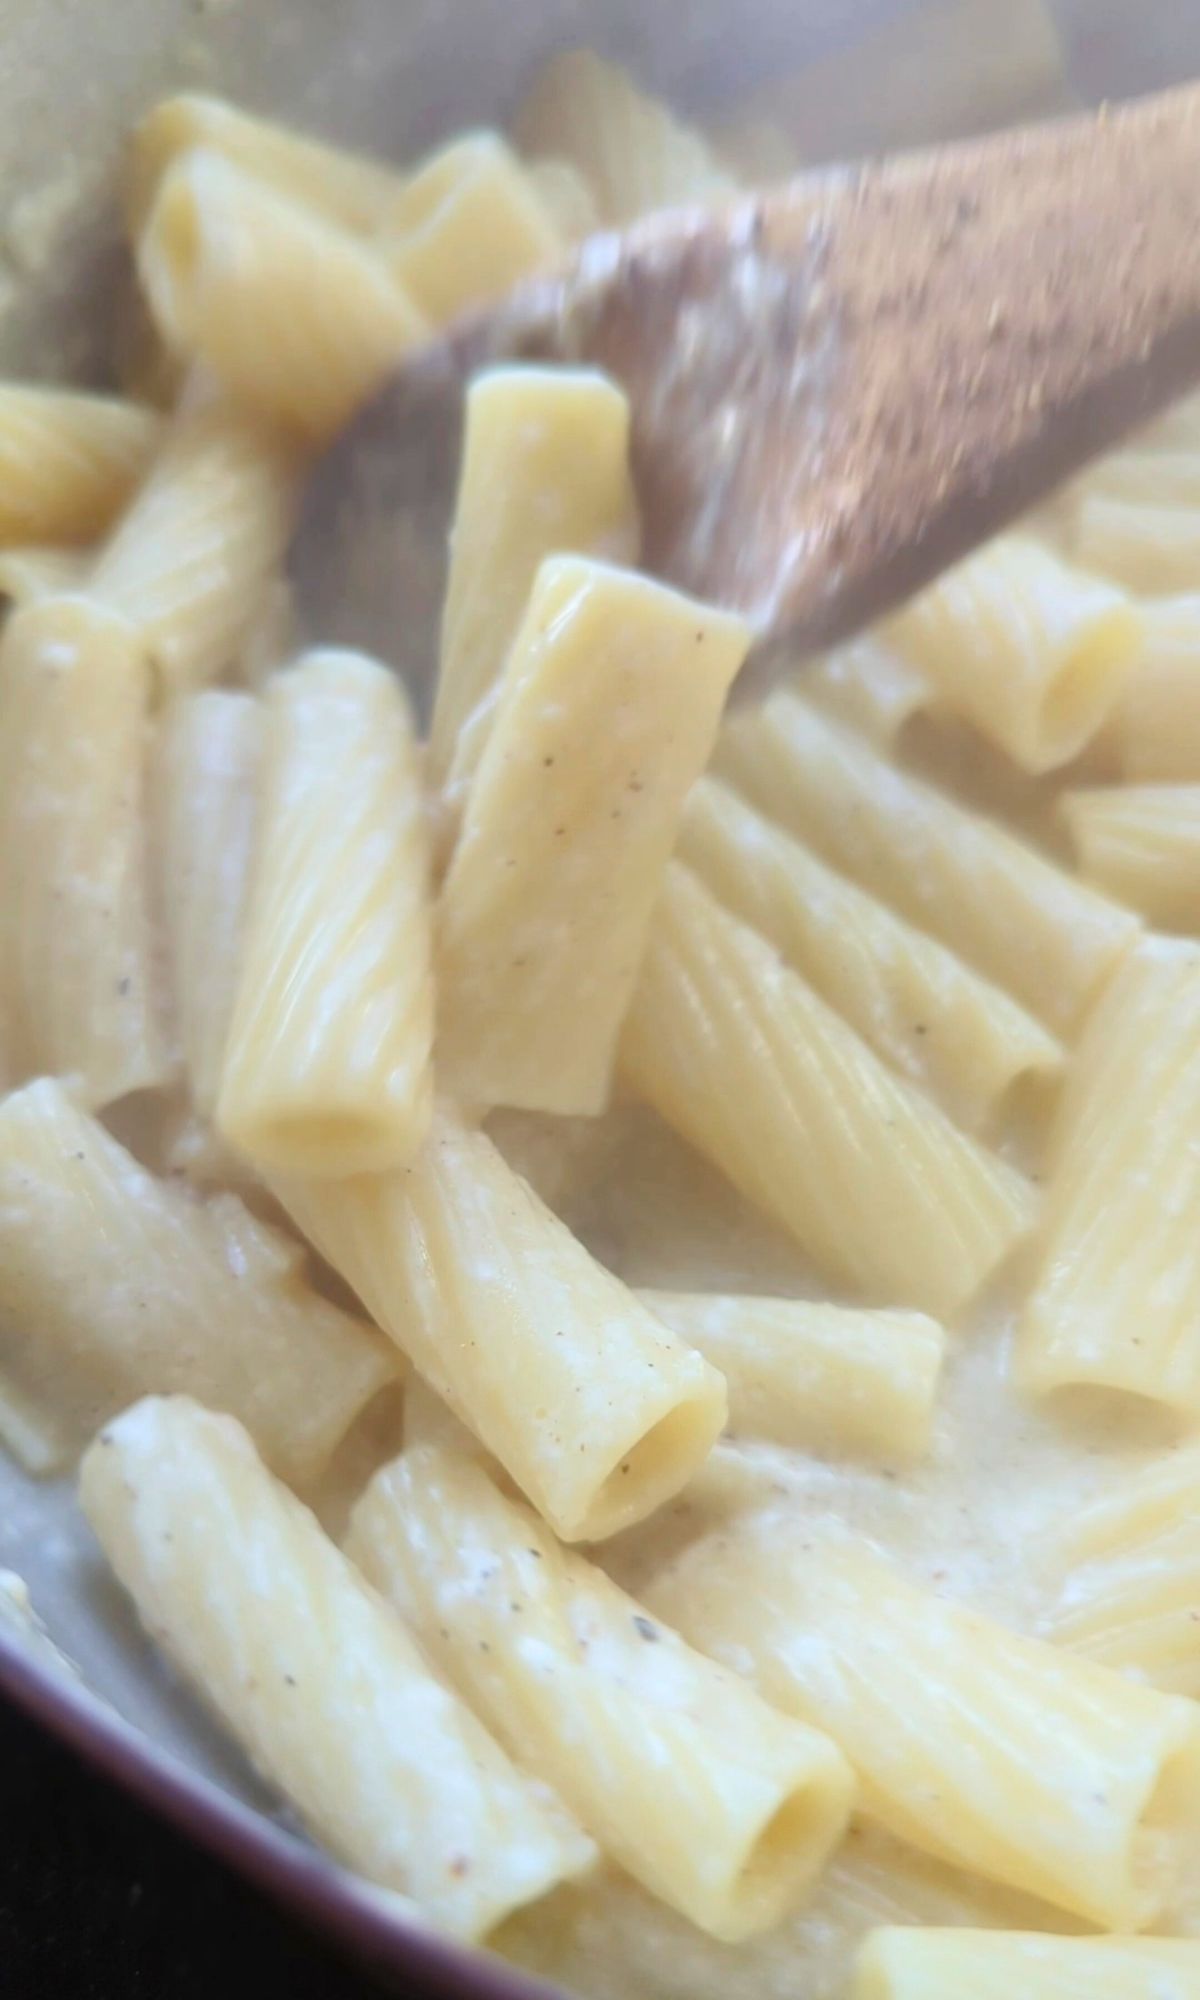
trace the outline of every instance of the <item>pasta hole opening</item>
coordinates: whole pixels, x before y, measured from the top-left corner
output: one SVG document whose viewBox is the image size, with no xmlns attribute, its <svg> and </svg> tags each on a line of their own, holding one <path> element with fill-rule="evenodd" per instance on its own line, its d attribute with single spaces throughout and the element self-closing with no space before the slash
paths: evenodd
<svg viewBox="0 0 1200 2000">
<path fill-rule="evenodd" d="M 1138 636 L 1137 620 L 1123 606 L 1089 629 L 1066 655 L 1059 670 L 1048 683 L 1040 709 L 1037 732 L 1048 768 L 1060 765 L 1083 750 L 1108 713 L 1133 662 Z"/>
<path fill-rule="evenodd" d="M 172 168 L 165 177 L 148 224 L 143 275 L 156 314 L 169 340 L 182 337 L 199 281 L 205 253 L 204 234 L 199 205 L 190 175 Z"/>
<path fill-rule="evenodd" d="M 715 1398 L 703 1392 L 672 1409 L 624 1453 L 595 1496 L 580 1534 L 583 1539 L 596 1539 L 616 1532 L 648 1514 L 678 1490 L 705 1459 L 723 1423 L 723 1412 Z"/>
<path fill-rule="evenodd" d="M 780 1922 L 805 1885 L 817 1872 L 826 1856 L 837 1828 L 834 1810 L 824 1785 L 817 1778 L 804 1783 L 788 1794 L 765 1823 L 746 1856 L 731 1900 L 732 1940 L 747 1936 Z"/>
<path fill-rule="evenodd" d="M 1187 1726 L 1180 1742 L 1164 1751 L 1157 1778 L 1132 1838 L 1129 1865 L 1130 1898 L 1129 1927 L 1139 1929 L 1153 1924 L 1171 1905 L 1184 1880 L 1188 1859 L 1200 1830 L 1200 1727 Z"/>
</svg>

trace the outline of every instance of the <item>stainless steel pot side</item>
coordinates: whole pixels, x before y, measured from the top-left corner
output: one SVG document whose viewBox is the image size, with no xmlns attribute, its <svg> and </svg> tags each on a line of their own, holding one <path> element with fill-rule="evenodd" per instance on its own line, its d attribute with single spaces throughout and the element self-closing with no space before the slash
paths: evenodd
<svg viewBox="0 0 1200 2000">
<path fill-rule="evenodd" d="M 1011 50 L 1013 19 L 1030 0 L 592 0 L 106 0 L 0 0 L 0 366 L 6 374 L 103 380 L 114 303 L 125 271 L 112 196 L 121 133 L 166 88 L 224 91 L 241 103 L 381 154 L 405 158 L 461 126 L 503 121 L 537 61 L 556 47 L 587 44 L 625 64 L 646 84 L 698 115 L 718 117 L 781 76 L 841 52 L 843 77 L 855 75 L 856 50 L 884 31 L 891 39 L 895 94 L 909 93 L 903 138 L 948 136 L 934 78 L 951 17 L 980 79 L 980 104 Z M 64 1487 L 36 1488 L 0 1454 L 0 1563 L 25 1575 L 50 1634 L 81 1666 L 94 1693 L 0 1628 L 0 1693 L 122 1785 L 406 1989 L 468 2000 L 532 2000 L 549 1989 L 493 1959 L 434 1939 L 288 1829 L 265 1791 L 150 1657 L 129 1612 L 106 1581 Z M 1127 95 L 1200 74 L 1200 10 L 1175 0 L 1044 0 L 1062 32 L 1070 88 L 1084 101 Z M 897 132 L 874 128 L 871 93 L 824 104 L 818 151 L 827 158 L 888 142 Z"/>
</svg>

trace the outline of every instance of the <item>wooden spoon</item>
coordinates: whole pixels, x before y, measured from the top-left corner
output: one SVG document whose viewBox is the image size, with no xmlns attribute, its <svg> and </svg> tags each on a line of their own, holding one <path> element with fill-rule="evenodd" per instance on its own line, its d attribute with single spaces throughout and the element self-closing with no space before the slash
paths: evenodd
<svg viewBox="0 0 1200 2000">
<path fill-rule="evenodd" d="M 415 354 L 337 442 L 317 470 L 293 565 L 307 621 L 319 636 L 365 645 L 398 663 L 418 687 L 434 668 L 446 529 L 456 476 L 464 382 L 478 367 L 509 357 L 595 364 L 624 384 L 632 402 L 634 473 L 644 516 L 646 566 L 668 580 L 747 614 L 760 638 L 747 680 L 761 686 L 781 662 L 841 639 L 915 590 L 1200 376 L 1200 85 L 1059 123 L 809 177 L 715 212 L 671 211 L 586 242 L 568 268 L 523 287 L 502 304 Z"/>
</svg>

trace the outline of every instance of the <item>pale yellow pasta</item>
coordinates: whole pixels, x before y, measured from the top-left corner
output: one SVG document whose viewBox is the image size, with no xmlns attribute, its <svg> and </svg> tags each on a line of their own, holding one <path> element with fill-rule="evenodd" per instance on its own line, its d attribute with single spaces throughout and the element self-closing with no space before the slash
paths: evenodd
<svg viewBox="0 0 1200 2000">
<path fill-rule="evenodd" d="M 969 2000 L 1080 2000 L 1200 2000 L 1200 1942 L 1179 1939 L 1127 1937 L 1073 1938 L 984 1930 L 884 1928 L 870 1936 L 860 1955 L 848 2000 Z"/>
<path fill-rule="evenodd" d="M 23 545 L 0 551 L 0 598 L 14 608 L 39 598 L 76 592 L 91 574 L 92 558 L 87 552 L 66 547 Z"/>
<path fill-rule="evenodd" d="M 0 541 L 11 543 L 87 544 L 107 528 L 147 469 L 161 432 L 161 420 L 154 412 L 120 398 L 0 382 Z"/>
<path fill-rule="evenodd" d="M 622 1038 L 621 1063 L 627 1082 L 748 1196 L 783 1225 L 828 1274 L 881 1303 L 950 1314 L 972 1297 L 1033 1221 L 1032 1191 L 1020 1175 L 954 1127 L 929 1099 L 883 1066 L 873 1052 L 755 932 L 728 914 L 685 867 L 672 862 Z"/>
<path fill-rule="evenodd" d="M 624 223 L 655 208 L 718 201 L 735 193 L 737 182 L 720 164 L 701 135 L 680 122 L 665 104 L 642 93 L 623 71 L 588 50 L 572 50 L 552 57 L 542 68 L 518 109 L 513 128 L 518 145 L 525 154 L 566 159 L 581 175 L 593 195 L 603 224 Z"/>
<path fill-rule="evenodd" d="M 595 1850 L 552 1798 L 520 1774 L 467 1708 L 434 1677 L 402 1623 L 325 1535 L 309 1510 L 266 1472 L 242 1426 L 184 1397 L 148 1397 L 105 1428 L 84 1458 L 79 1489 L 84 1512 L 153 1639 L 201 1692 L 265 1777 L 279 1787 L 329 1848 L 370 1880 L 409 1899 L 435 1927 L 470 1939 L 486 1934 L 506 1913 L 588 1866 Z"/>
<path fill-rule="evenodd" d="M 861 737 L 829 720 L 793 694 L 777 694 L 758 713 L 746 713 L 723 731 L 715 766 L 755 803 L 834 865 L 943 941 L 1058 1033 L 1073 1030 L 1092 995 L 1139 932 L 1136 918 L 1080 884 L 1030 846 L 890 763 Z"/>
<path fill-rule="evenodd" d="M 1164 930 L 1192 933 L 1200 930 L 1200 785 L 1196 784 L 1121 786 L 1068 792 L 1061 805 L 1083 875 L 1111 896 L 1137 910 L 1150 923 Z"/>
<path fill-rule="evenodd" d="M 128 627 L 88 597 L 43 598 L 13 615 L 0 646 L 0 993 L 6 993 L 16 1072 L 77 1075 L 89 1104 L 101 1105 L 168 1079 L 173 1065 L 150 912 L 144 805 L 144 769 L 150 688 L 145 660 Z"/>
<path fill-rule="evenodd" d="M 0 1101 L 0 1380 L 0 1426 L 10 1405 L 25 1412 L 29 1441 L 6 1437 L 33 1471 L 53 1470 L 72 1460 L 100 1424 L 143 1392 L 184 1390 L 244 1421 L 269 1461 L 290 1479 L 307 1479 L 319 1470 L 364 1405 L 397 1374 L 395 1353 L 369 1328 L 322 1299 L 304 1280 L 302 1248 L 291 1238 L 263 1225 L 232 1194 L 203 1205 L 177 1184 L 156 1180 L 53 1079 L 41 1079 Z"/>
<path fill-rule="evenodd" d="M 413 1624 L 424 1647 L 523 1767 L 551 1784 L 606 1851 L 639 1880 L 711 1935 L 734 1941 L 770 1928 L 806 1895 L 845 1828 L 854 1784 L 847 1764 L 828 1738 L 773 1711 L 736 1677 L 694 1652 L 587 1560 L 560 1547 L 529 1509 L 504 1498 L 477 1462 L 443 1445 L 411 1446 L 375 1477 L 355 1511 L 348 1547 L 352 1559 Z"/>
<path fill-rule="evenodd" d="M 271 680 L 266 693 L 261 815 L 251 897 L 220 1083 L 216 1118 L 223 1136 L 266 1171 L 337 1176 L 402 1167 L 416 1154 L 428 1129 L 432 1105 L 433 1004 L 427 838 L 418 754 L 405 695 L 392 672 L 363 655 L 332 650 L 313 653 Z"/>
<path fill-rule="evenodd" d="M 1200 503 L 1157 504 L 1102 492 L 1091 493 L 1084 488 L 1068 533 L 1068 546 L 1075 561 L 1120 582 L 1130 590 L 1161 595 L 1200 589 Z"/>
<path fill-rule="evenodd" d="M 1200 594 L 1147 603 L 1141 608 L 1144 633 L 1142 656 L 1123 698 L 1107 726 L 1105 738 L 1113 747 L 1124 777 L 1134 781 L 1200 781 Z"/>
<path fill-rule="evenodd" d="M 598 1263 L 512 1171 L 487 1136 L 441 1111 L 421 1156 L 406 1172 L 321 1183 L 275 1180 L 274 1186 L 298 1225 L 454 1411 L 479 1437 L 559 1535 L 567 1539 L 599 1539 L 645 1516 L 686 1483 L 723 1427 L 727 1406 L 722 1378 L 682 1344 Z"/>
<path fill-rule="evenodd" d="M 905 1459 L 920 1455 L 929 1443 L 946 1338 L 938 1322 L 919 1312 L 862 1310 L 791 1298 L 643 1289 L 639 1295 L 652 1312 L 719 1369 L 726 1379 L 731 1433 L 790 1445 Z"/>
<path fill-rule="evenodd" d="M 608 1101 L 619 1029 L 636 978 L 654 903 L 686 796 L 711 754 L 725 696 L 745 656 L 751 635 L 744 623 L 634 572 L 572 556 L 556 556 L 541 565 L 502 680 L 489 739 L 476 772 L 438 908 L 438 1061 L 448 1090 L 469 1101 L 567 1113 L 599 1113 Z"/>
<path fill-rule="evenodd" d="M 231 394 L 258 412 L 317 442 L 337 431 L 425 332 L 426 322 L 389 271 L 379 250 L 248 174 L 211 149 L 196 148 L 178 156 L 164 175 L 138 245 L 138 270 L 157 321 L 170 345 L 209 366 Z"/>
<path fill-rule="evenodd" d="M 136 241 L 150 212 L 163 174 L 178 156 L 198 146 L 207 147 L 299 203 L 312 206 L 348 229 L 368 233 L 379 227 L 404 184 L 402 171 L 334 145 L 305 137 L 285 126 L 245 113 L 222 99 L 189 91 L 163 99 L 134 128 L 129 139 L 123 174 L 124 207 L 128 233 Z"/>
<path fill-rule="evenodd" d="M 171 427 L 149 477 L 100 553 L 88 585 L 91 594 L 127 619 L 137 631 L 167 691 L 176 694 L 212 681 L 232 667 L 259 613 L 261 599 L 284 556 L 292 529 L 300 471 L 294 451 L 263 425 L 215 398 L 200 395 L 186 402 Z"/>
<path fill-rule="evenodd" d="M 628 460 L 630 408 L 624 393 L 604 376 L 592 371 L 505 366 L 478 375 L 467 391 L 464 441 L 451 539 L 439 669 L 429 744 L 429 781 L 442 786 L 450 773 L 465 726 L 496 685 L 542 559 L 554 553 L 572 551 L 618 561 L 637 557 L 637 511 Z M 464 791 L 483 741 L 480 737 L 469 760 L 458 757 L 457 784 Z"/>
<path fill-rule="evenodd" d="M 601 2000 L 630 2000 L 630 1995 L 652 1995 L 654 2000 L 730 2000 L 731 1994 L 763 1994 L 778 2000 L 845 2000 L 854 1953 L 869 1931 L 883 1924 L 968 1925 L 1059 1931 L 1072 1927 L 1070 1918 L 1030 1898 L 953 1869 L 894 1840 L 878 1828 L 856 1819 L 827 1867 L 811 1899 L 773 1930 L 737 1945 L 724 1945 L 706 1936 L 611 1865 L 561 1889 L 536 1908 L 519 1912 L 492 1940 L 495 1949 L 562 1988 Z M 974 2000 L 973 1994 L 956 1993 L 952 2000 Z M 1005 2000 L 1028 2000 L 1010 1989 Z"/>
<path fill-rule="evenodd" d="M 1059 1042 L 1001 989 L 971 970 L 953 951 L 911 924 L 767 820 L 719 780 L 706 778 L 694 788 L 687 807 L 677 853 L 732 913 L 758 930 L 891 1067 L 926 1089 L 955 1120 L 974 1130 L 993 1122 L 1016 1083 L 1026 1076 L 1054 1080 L 1065 1058 Z"/>
<path fill-rule="evenodd" d="M 694 1545 L 650 1589 L 650 1605 L 704 1651 L 750 1675 L 768 1700 L 828 1731 L 850 1759 L 861 1781 L 860 1810 L 905 1840 L 953 1863 L 1023 1890 L 1101 1925 L 1126 1930 L 1144 1928 L 1166 1909 L 1185 1876 L 1199 1815 L 1200 1714 L 1190 1702 L 1137 1686 L 1099 1665 L 1008 1630 L 973 1610 L 911 1583 L 874 1553 L 870 1544 L 839 1529 L 783 1539 L 777 1518 L 764 1511 Z"/>
<path fill-rule="evenodd" d="M 262 705 L 251 694 L 209 689 L 173 703 L 163 718 L 155 747 L 152 827 L 158 888 L 176 1019 L 192 1103 L 204 1121 L 214 1112 L 242 948 L 258 819 L 264 724 Z"/>
<path fill-rule="evenodd" d="M 1170 1452 L 1114 1486 L 1072 1519 L 1061 1539 L 1062 1584 L 1042 1626 L 1048 1638 L 1168 1691 L 1200 1697 L 1200 1451 L 1193 1447 Z"/>
<path fill-rule="evenodd" d="M 415 170 L 390 210 L 378 247 L 387 269 L 433 326 L 445 324 L 461 313 L 499 298 L 522 278 L 562 258 L 568 245 L 532 178 L 500 135 L 485 132 L 457 139 Z"/>
<path fill-rule="evenodd" d="M 551 158 L 543 158 L 527 163 L 526 172 L 562 241 L 567 244 L 577 243 L 600 227 L 594 199 L 582 175 L 568 161 Z"/>
<path fill-rule="evenodd" d="M 1147 945 L 1122 968 L 1089 1018 L 1059 1111 L 1036 1281 L 1023 1311 L 1017 1355 L 1018 1381 L 1033 1394 L 1084 1384 L 1124 1390 L 1200 1417 L 1200 1241 L 1194 1224 L 1200 1197 L 1200 951 L 1184 944 Z"/>
<path fill-rule="evenodd" d="M 930 682 L 948 708 L 966 718 L 1026 770 L 1038 773 L 1069 763 L 1097 733 L 1134 668 L 1142 633 L 1133 600 L 1104 580 L 1072 567 L 1027 534 L 1014 532 L 996 539 L 924 590 L 888 622 L 887 636 Z"/>
<path fill-rule="evenodd" d="M 887 644 L 877 635 L 868 635 L 804 663 L 798 671 L 804 695 L 835 719 L 861 732 L 882 749 L 894 744 L 910 720 L 934 698 L 928 681 L 895 647 Z"/>
</svg>

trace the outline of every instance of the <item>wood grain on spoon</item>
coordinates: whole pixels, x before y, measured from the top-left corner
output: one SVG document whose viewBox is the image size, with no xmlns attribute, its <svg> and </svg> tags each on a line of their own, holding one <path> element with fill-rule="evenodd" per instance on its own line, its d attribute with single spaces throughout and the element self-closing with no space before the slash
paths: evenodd
<svg viewBox="0 0 1200 2000">
<path fill-rule="evenodd" d="M 647 568 L 749 616 L 763 640 L 785 640 L 790 656 L 840 639 L 906 596 L 1200 376 L 1200 87 L 1189 87 L 1081 118 L 809 178 L 713 213 L 675 211 L 585 243 L 569 268 L 537 281 L 407 363 L 322 462 L 297 552 L 296 576 L 314 623 L 325 634 L 372 644 L 409 666 L 436 628 L 438 562 L 455 478 L 463 383 L 477 367 L 505 357 L 587 362 L 609 371 L 630 393 Z"/>
</svg>

